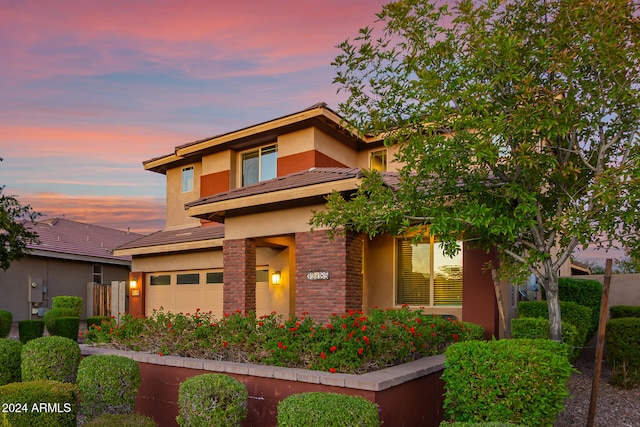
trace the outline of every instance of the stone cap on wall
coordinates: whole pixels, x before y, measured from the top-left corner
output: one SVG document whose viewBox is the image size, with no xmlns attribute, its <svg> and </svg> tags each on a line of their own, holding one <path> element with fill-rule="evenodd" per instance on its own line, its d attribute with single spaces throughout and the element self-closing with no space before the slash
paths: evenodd
<svg viewBox="0 0 640 427">
<path fill-rule="evenodd" d="M 331 373 L 320 371 L 291 368 L 254 364 L 171 356 L 162 356 L 150 353 L 119 350 L 114 349 L 80 345 L 83 356 L 105 354 L 118 355 L 127 357 L 141 363 L 195 369 L 223 373 L 278 379 L 289 381 L 310 383 L 370 391 L 380 391 L 443 370 L 445 359 L 444 355 L 425 357 L 418 360 L 376 371 L 363 374 L 357 374 Z"/>
</svg>

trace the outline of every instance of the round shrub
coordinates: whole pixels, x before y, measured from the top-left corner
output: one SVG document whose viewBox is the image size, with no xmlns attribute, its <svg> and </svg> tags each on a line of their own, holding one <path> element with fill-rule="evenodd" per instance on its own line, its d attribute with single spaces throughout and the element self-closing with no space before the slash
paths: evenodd
<svg viewBox="0 0 640 427">
<path fill-rule="evenodd" d="M 511 327 L 512 331 L 512 338 L 517 339 L 527 338 L 528 339 L 550 339 L 550 327 L 549 320 L 544 318 L 524 317 L 521 317 L 512 319 Z M 582 351 L 583 343 L 580 342 L 581 336 L 577 328 L 573 324 L 561 321 L 562 331 L 562 341 L 565 345 L 569 356 L 569 360 L 572 364 L 576 360 Z"/>
<path fill-rule="evenodd" d="M 568 343 L 571 345 L 575 345 L 582 347 L 587 341 L 591 323 L 591 308 L 570 301 L 560 301 L 561 320 L 576 327 L 578 335 L 576 343 Z M 523 301 L 518 303 L 518 307 L 517 311 L 519 317 L 532 317 L 548 319 L 548 306 L 546 301 Z"/>
<path fill-rule="evenodd" d="M 19 335 L 20 341 L 24 344 L 33 339 L 39 338 L 43 336 L 44 329 L 45 325 L 44 320 L 40 319 L 34 319 L 32 320 L 24 320 L 18 322 Z"/>
<path fill-rule="evenodd" d="M 11 312 L 4 310 L 0 310 L 0 338 L 5 338 L 9 335 L 11 328 L 13 318 Z"/>
<path fill-rule="evenodd" d="M 93 355 L 82 360 L 78 368 L 77 383 L 79 390 L 81 411 L 88 419 L 92 419 L 102 414 L 129 414 L 134 412 L 134 406 L 140 384 L 140 371 L 137 362 L 124 356 L 110 355 Z"/>
<path fill-rule="evenodd" d="M 292 395 L 281 401 L 278 406 L 278 427 L 347 427 L 351 426 L 374 427 L 380 426 L 378 406 L 360 396 L 350 396 L 336 393 L 316 392 L 310 392 Z"/>
<path fill-rule="evenodd" d="M 122 427 L 158 427 L 154 420 L 140 414 L 134 413 L 132 414 L 104 414 L 90 422 L 84 424 L 84 427 L 111 427 L 115 426 Z"/>
<path fill-rule="evenodd" d="M 445 401 L 444 406 L 447 419 L 460 422 L 481 422 L 487 420 L 498 422 L 508 422 L 533 427 L 552 425 L 558 415 L 564 408 L 564 400 L 569 396 L 567 384 L 572 372 L 572 367 L 568 359 L 565 345 L 550 340 L 509 339 L 496 341 L 472 341 L 454 344 L 446 350 L 445 370 L 441 377 L 445 383 Z"/>
<path fill-rule="evenodd" d="M 19 427 L 75 427 L 77 414 L 76 395 L 76 385 L 54 381 L 34 381 L 32 382 L 21 382 L 8 384 L 0 387 L 0 407 L 6 404 L 7 411 L 0 416 L 0 425 L 4 426 Z"/>
<path fill-rule="evenodd" d="M 0 385 L 4 385 L 9 383 L 21 381 L 21 374 L 20 369 L 22 344 L 19 342 L 12 339 L 4 338 L 0 338 Z"/>
<path fill-rule="evenodd" d="M 22 381 L 50 380 L 72 383 L 75 383 L 78 367 L 81 357 L 81 353 L 79 345 L 74 340 L 59 336 L 45 336 L 27 342 L 23 347 L 21 355 L 22 360 L 21 365 Z"/>
<path fill-rule="evenodd" d="M 247 414 L 248 393 L 245 386 L 241 382 L 230 376 L 221 374 L 205 374 L 189 378 L 180 384 L 178 400 L 179 414 L 176 419 L 180 427 L 208 427 L 212 426 L 223 427 L 231 427 L 240 426 Z"/>
<path fill-rule="evenodd" d="M 78 296 L 57 296 L 52 298 L 52 309 L 71 309 L 75 312 L 74 316 L 80 317 L 82 312 L 83 304 L 83 298 Z"/>
<path fill-rule="evenodd" d="M 55 328 L 55 319 L 62 317 L 75 317 L 77 312 L 73 309 L 67 308 L 59 308 L 57 309 L 53 309 L 46 312 L 43 317 L 45 324 L 46 329 L 50 335 L 59 335 Z"/>
<path fill-rule="evenodd" d="M 61 336 L 77 341 L 79 331 L 80 321 L 80 317 L 58 317 L 53 320 L 54 325 L 55 335 Z"/>
</svg>

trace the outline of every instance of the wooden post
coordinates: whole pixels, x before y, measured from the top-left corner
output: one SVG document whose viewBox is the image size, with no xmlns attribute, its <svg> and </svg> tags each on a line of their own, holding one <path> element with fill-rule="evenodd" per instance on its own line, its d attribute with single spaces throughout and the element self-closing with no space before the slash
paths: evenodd
<svg viewBox="0 0 640 427">
<path fill-rule="evenodd" d="M 595 416 L 597 403 L 599 383 L 600 379 L 605 340 L 605 335 L 608 307 L 608 299 L 612 270 L 612 260 L 607 258 L 606 262 L 603 291 L 601 302 L 600 314 L 598 332 L 597 338 L 596 355 L 594 370 L 594 374 L 590 404 L 587 423 L 587 427 L 593 427 Z"/>
</svg>

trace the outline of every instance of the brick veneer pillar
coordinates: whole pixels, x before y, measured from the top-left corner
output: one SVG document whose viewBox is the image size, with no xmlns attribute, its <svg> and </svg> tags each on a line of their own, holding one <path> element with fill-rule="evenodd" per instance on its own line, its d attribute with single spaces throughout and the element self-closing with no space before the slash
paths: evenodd
<svg viewBox="0 0 640 427">
<path fill-rule="evenodd" d="M 224 266 L 223 311 L 229 313 L 238 310 L 244 313 L 256 309 L 256 247 L 254 242 L 249 239 L 237 239 L 223 241 L 223 260 Z"/>
<path fill-rule="evenodd" d="M 295 233 L 296 251 L 296 315 L 306 312 L 315 320 L 324 321 L 333 313 L 339 314 L 351 309 L 358 310 L 362 309 L 363 295 L 362 252 L 363 245 L 361 236 L 350 232 L 343 236 L 338 234 L 333 241 L 329 239 L 326 231 L 315 231 Z M 317 272 L 326 270 L 329 274 L 329 280 L 308 280 L 307 275 L 310 271 Z"/>
</svg>

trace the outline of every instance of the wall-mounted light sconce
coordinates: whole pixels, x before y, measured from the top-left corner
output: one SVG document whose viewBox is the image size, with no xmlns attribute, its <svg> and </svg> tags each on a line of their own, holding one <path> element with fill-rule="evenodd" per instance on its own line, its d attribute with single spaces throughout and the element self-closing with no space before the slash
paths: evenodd
<svg viewBox="0 0 640 427">
<path fill-rule="evenodd" d="M 271 279 L 272 285 L 280 285 L 281 281 L 281 271 L 276 271 L 272 274 Z"/>
<path fill-rule="evenodd" d="M 134 277 L 134 279 L 130 280 L 129 285 L 131 290 L 136 289 L 137 289 L 137 281 Z"/>
</svg>

